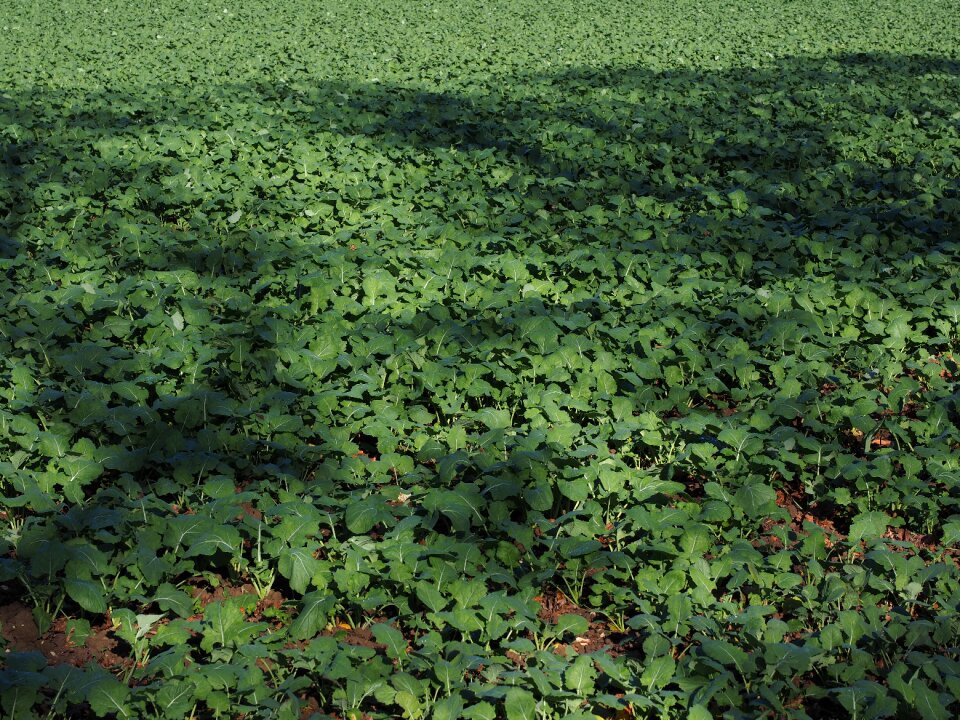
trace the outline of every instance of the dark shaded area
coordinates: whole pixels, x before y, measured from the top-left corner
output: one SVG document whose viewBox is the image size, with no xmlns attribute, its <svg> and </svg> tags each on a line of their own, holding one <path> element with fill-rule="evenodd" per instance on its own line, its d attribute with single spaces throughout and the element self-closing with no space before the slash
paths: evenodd
<svg viewBox="0 0 960 720">
<path fill-rule="evenodd" d="M 548 76 L 518 77 L 505 88 L 461 95 L 374 83 L 356 86 L 337 82 L 265 81 L 263 85 L 208 88 L 160 87 L 74 96 L 39 89 L 4 99 L 4 193 L 6 198 L 5 243 L 16 248 L 23 218 L 58 196 L 54 187 L 45 195 L 43 185 L 63 183 L 68 197 L 78 185 L 93 200 L 140 180 L 166 186 L 189 163 L 189 146 L 210 132 L 229 136 L 240 110 L 259 128 L 263 147 L 287 148 L 295 143 L 327 149 L 363 138 L 381 150 L 386 164 L 401 157 L 424 160 L 435 152 L 493 153 L 536 204 L 558 210 L 610 204 L 610 198 L 649 197 L 692 211 L 713 205 L 708 193 L 746 189 L 751 203 L 769 210 L 755 226 L 801 235 L 831 229 L 842 239 L 857 228 L 929 243 L 956 238 L 956 61 L 942 58 L 854 55 L 825 58 L 789 58 L 770 69 L 650 72 L 641 68 L 575 68 Z M 141 192 L 135 209 L 153 210 L 159 219 L 190 216 L 192 210 L 211 210 L 198 198 L 155 197 Z M 264 208 L 283 202 L 284 184 L 263 189 Z M 770 251 L 760 237 L 749 236 L 744 248 L 761 256 Z M 140 140 L 148 145 L 157 137 L 160 145 L 123 153 Z M 96 157 L 95 171 L 80 164 Z M 815 184 L 821 193 L 798 192 Z M 942 147 L 942 156 L 931 154 L 930 147 Z M 205 267 L 199 258 L 183 264 Z M 905 248 L 888 248 L 898 258 Z"/>
<path fill-rule="evenodd" d="M 388 85 L 296 82 L 212 88 L 160 87 L 77 95 L 35 89 L 3 97 L 2 199 L 6 209 L 0 241 L 5 249 L 4 336 L 11 361 L 24 351 L 55 359 L 117 313 L 117 307 L 87 308 L 87 316 L 62 306 L 55 323 L 33 325 L 31 303 L 17 292 L 55 267 L 81 272 L 85 263 L 65 258 L 52 245 L 90 254 L 89 265 L 160 282 L 191 272 L 198 301 L 211 320 L 198 336 L 212 357 L 250 352 L 260 364 L 247 393 L 270 386 L 283 345 L 270 339 L 270 320 L 285 308 L 259 309 L 296 283 L 296 299 L 305 298 L 337 259 L 355 273 L 371 257 L 354 243 L 383 229 L 364 224 L 367 217 L 390 220 L 388 210 L 403 206 L 404 220 L 394 218 L 393 237 L 418 223 L 453 222 L 475 239 L 479 259 L 532 244 L 546 254 L 566 255 L 583 243 L 600 245 L 612 261 L 658 248 L 683 266 L 682 254 L 743 251 L 753 261 L 744 283 L 822 274 L 859 277 L 912 254 L 934 252 L 960 239 L 957 143 L 957 62 L 946 58 L 852 55 L 827 58 L 788 58 L 774 68 L 653 72 L 640 68 L 574 68 L 548 76 L 518 77 L 505 88 L 463 96 Z M 166 435 L 164 416 L 203 402 L 209 392 L 244 400 L 228 370 L 205 367 L 190 392 L 177 380 L 175 394 L 152 388 L 147 399 L 123 406 L 135 428 L 118 433 L 140 453 Z M 291 149 L 322 151 L 306 163 L 352 180 L 338 195 L 333 184 L 296 173 L 296 160 L 276 178 L 267 164 L 252 187 L 257 218 L 225 219 L 250 200 L 229 167 L 245 155 L 288 161 Z M 402 319 L 357 308 L 351 321 L 375 333 L 395 333 L 399 326 L 421 337 L 442 322 L 429 307 Z M 447 297 L 444 312 L 470 340 L 504 336 L 506 330 L 490 312 Z M 464 201 L 452 206 L 417 207 L 426 186 L 453 182 Z M 350 148 L 376 148 L 383 156 L 367 175 L 351 164 Z M 81 364 L 56 379 L 80 394 L 90 377 Z M 571 310 L 535 301 L 515 314 L 560 317 Z M 434 178 L 435 160 L 463 157 L 459 175 Z M 232 307 L 213 298 L 221 282 L 247 294 Z M 291 220 L 324 246 L 281 235 Z M 205 178 L 190 179 L 191 164 L 206 152 Z M 746 211 L 730 213 L 730 193 L 742 190 Z M 326 211 L 326 222 L 303 223 L 303 209 Z M 116 358 L 105 355 L 90 362 L 108 375 Z M 56 303 L 63 290 L 55 279 L 45 301 Z M 302 449 L 281 446 L 270 449 L 299 458 Z M 211 427 L 202 422 L 193 428 L 196 438 Z M 791 250 L 801 238 L 808 243 L 801 253 Z"/>
<path fill-rule="evenodd" d="M 536 296 L 506 306 L 482 307 L 454 293 L 421 301 L 377 249 L 411 236 L 420 250 L 435 236 L 463 249 L 462 265 L 450 254 L 411 260 L 408 267 L 440 282 L 446 268 L 468 275 L 508 253 L 517 254 L 516 277 L 532 275 L 523 248 L 566 259 L 573 277 L 590 289 L 590 276 L 577 277 L 578 248 L 590 246 L 593 262 L 628 263 L 670 258 L 672 272 L 707 252 L 741 260 L 744 286 L 797 282 L 815 276 L 845 280 L 882 273 L 894 261 L 939 253 L 960 242 L 959 62 L 944 58 L 855 55 L 782 60 L 775 68 L 654 72 L 639 68 L 575 68 L 465 95 L 385 85 L 297 81 L 211 88 L 162 87 L 78 95 L 34 89 L 0 97 L 0 176 L 0 344 L 11 401 L 0 412 L 7 435 L 24 453 L 4 463 L 8 505 L 45 513 L 40 496 L 46 466 L 65 473 L 88 446 L 100 467 L 74 503 L 83 506 L 93 487 L 109 503 L 137 489 L 176 504 L 180 489 L 220 477 L 246 502 L 260 483 L 325 489 L 335 507 L 340 481 L 364 477 L 366 457 L 408 458 L 417 485 L 431 468 L 444 483 L 495 477 L 520 486 L 502 529 L 531 523 L 526 491 L 540 472 L 579 465 L 575 449 L 539 438 L 512 438 L 493 424 L 484 437 L 496 462 L 444 442 L 406 442 L 414 431 L 428 434 L 459 414 L 488 408 L 490 396 L 451 401 L 429 382 L 428 362 L 470 375 L 445 348 L 492 347 L 484 377 L 513 360 L 506 348 L 532 319 L 544 318 L 561 332 L 572 316 L 597 314 L 605 299 L 589 296 L 570 308 Z M 377 272 L 412 299 L 409 312 L 378 308 L 366 279 Z M 71 533 L 107 531 L 95 503 L 73 511 Z M 405 403 L 416 406 L 417 427 L 389 411 L 391 383 L 411 388 Z M 320 349 L 296 336 L 314 318 L 330 330 L 330 346 Z M 510 384 L 488 390 L 495 401 L 527 402 Z M 426 527 L 455 535 L 455 522 L 435 512 Z M 372 167 L 354 163 L 372 148 L 380 158 Z M 248 173 L 252 157 L 263 172 L 256 179 L 231 172 Z M 546 516 L 568 510 L 558 495 Z M 584 409 L 584 424 L 604 413 Z M 425 342 L 437 358 L 418 355 Z"/>
</svg>

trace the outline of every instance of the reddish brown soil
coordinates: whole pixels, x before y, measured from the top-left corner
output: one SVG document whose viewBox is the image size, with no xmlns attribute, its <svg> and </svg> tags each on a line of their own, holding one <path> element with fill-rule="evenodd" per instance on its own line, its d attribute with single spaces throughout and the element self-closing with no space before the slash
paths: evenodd
<svg viewBox="0 0 960 720">
<path fill-rule="evenodd" d="M 316 697 L 312 695 L 300 698 L 308 704 L 300 711 L 300 720 L 308 720 L 313 714 L 321 712 L 321 707 Z"/>
<path fill-rule="evenodd" d="M 257 592 L 252 584 L 246 584 L 235 587 L 224 580 L 221 584 L 211 590 L 205 587 L 194 587 L 188 592 L 191 596 L 199 601 L 203 608 L 211 603 L 245 595 L 257 597 Z"/>
<path fill-rule="evenodd" d="M 265 610 L 269 609 L 280 610 L 285 600 L 282 594 L 276 590 L 272 590 L 257 604 L 257 612 L 261 615 Z"/>
<path fill-rule="evenodd" d="M 598 619 L 597 614 L 574 603 L 562 592 L 555 592 L 534 598 L 541 606 L 538 616 L 546 623 L 555 624 L 562 615 L 574 614 L 585 618 L 589 624 L 587 631 L 568 644 L 559 644 L 554 647 L 554 651 L 563 656 L 567 656 L 569 649 L 578 654 L 591 653 L 602 650 L 612 657 L 616 657 L 632 651 L 635 639 L 632 635 L 613 632 L 605 621 Z M 517 658 L 511 657 L 516 665 Z"/>
<path fill-rule="evenodd" d="M 39 633 L 30 610 L 19 602 L 0 607 L 0 632 L 10 648 L 16 651 L 27 651 L 38 650 Z"/>
<path fill-rule="evenodd" d="M 892 540 L 910 543 L 919 549 L 926 550 L 932 553 L 939 553 L 943 548 L 935 542 L 934 536 L 915 532 L 905 528 L 896 528 L 890 527 L 883 537 Z M 891 549 L 902 551 L 905 549 L 897 546 L 891 546 Z"/>
<path fill-rule="evenodd" d="M 385 649 L 385 646 L 375 641 L 372 632 L 369 627 L 364 627 L 351 628 L 351 630 L 345 631 L 337 631 L 345 633 L 340 637 L 345 643 L 356 646 L 370 648 L 380 651 Z"/>
<path fill-rule="evenodd" d="M 251 503 L 247 502 L 246 502 L 240 504 L 243 514 L 261 522 L 264 516 L 262 512 Z"/>
<path fill-rule="evenodd" d="M 800 537 L 808 535 L 803 528 L 804 522 L 816 525 L 824 531 L 828 547 L 839 541 L 845 539 L 845 535 L 837 530 L 832 519 L 828 518 L 823 510 L 814 503 L 805 511 L 800 508 L 797 501 L 799 497 L 798 493 L 791 493 L 783 489 L 778 489 L 776 493 L 776 502 L 779 507 L 787 511 L 790 517 L 790 529 Z M 768 531 L 778 523 L 767 521 L 764 525 L 764 530 Z"/>
<path fill-rule="evenodd" d="M 39 652 L 46 657 L 49 665 L 66 664 L 81 666 L 94 662 L 106 668 L 128 667 L 133 660 L 114 653 L 118 643 L 111 635 L 111 628 L 109 620 L 93 628 L 82 646 L 75 644 L 66 632 L 66 619 L 59 618 L 46 633 L 40 635 L 30 609 L 18 602 L 0 606 L 0 633 L 7 644 L 7 650 L 26 652 Z"/>
<path fill-rule="evenodd" d="M 804 523 L 811 523 L 822 529 L 826 536 L 825 540 L 827 547 L 847 538 L 846 534 L 838 530 L 826 511 L 815 503 L 806 511 L 801 510 L 797 504 L 798 495 L 779 488 L 776 501 L 779 507 L 786 510 L 790 516 L 789 529 L 800 538 L 809 535 L 804 529 Z M 886 539 L 911 544 L 914 548 L 893 544 L 888 545 L 892 550 L 910 555 L 922 550 L 937 555 L 943 555 L 951 558 L 960 566 L 960 551 L 939 545 L 933 535 L 916 532 L 906 528 L 889 527 L 883 537 Z M 783 542 L 771 532 L 778 527 L 782 527 L 783 523 L 770 519 L 763 523 L 764 536 L 763 542 L 776 549 L 782 549 Z"/>
<path fill-rule="evenodd" d="M 376 641 L 369 626 L 351 627 L 345 624 L 341 624 L 331 629 L 326 631 L 322 634 L 335 637 L 345 643 L 353 646 L 370 648 L 379 651 L 385 650 L 386 646 Z M 371 622 L 382 622 L 385 618 L 375 618 Z"/>
</svg>

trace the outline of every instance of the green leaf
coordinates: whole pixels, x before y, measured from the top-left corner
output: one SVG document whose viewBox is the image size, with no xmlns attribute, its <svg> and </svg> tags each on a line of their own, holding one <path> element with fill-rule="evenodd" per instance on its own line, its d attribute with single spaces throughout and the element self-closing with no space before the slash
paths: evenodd
<svg viewBox="0 0 960 720">
<path fill-rule="evenodd" d="M 871 511 L 858 514 L 851 523 L 848 537 L 848 541 L 853 544 L 857 543 L 861 540 L 865 540 L 869 541 L 881 537 L 887 530 L 890 520 L 889 516 L 882 512 L 876 511 Z"/>
<path fill-rule="evenodd" d="M 580 655 L 576 659 L 567 669 L 564 675 L 564 681 L 565 687 L 573 692 L 578 696 L 584 698 L 594 692 L 594 681 L 597 675 L 592 658 L 588 655 Z"/>
<path fill-rule="evenodd" d="M 208 652 L 215 647 L 220 647 L 234 644 L 237 640 L 246 623 L 245 617 L 238 604 L 228 601 L 215 601 L 205 607 L 203 635 L 201 647 Z"/>
<path fill-rule="evenodd" d="M 406 716 L 414 720 L 422 716 L 423 712 L 422 706 L 420 700 L 410 692 L 404 691 L 397 691 L 394 697 L 394 702 L 404 710 Z"/>
<path fill-rule="evenodd" d="M 727 196 L 730 201 L 732 208 L 736 211 L 741 213 L 746 211 L 749 207 L 748 197 L 742 189 L 737 189 L 737 190 L 730 192 Z"/>
<path fill-rule="evenodd" d="M 947 720 L 951 715 L 947 710 L 937 693 L 933 690 L 923 681 L 919 679 L 915 679 L 910 685 L 915 694 L 915 706 L 922 718 L 933 720 Z"/>
<path fill-rule="evenodd" d="M 69 435 L 47 431 L 39 433 L 39 448 L 43 454 L 50 458 L 63 458 L 70 446 Z"/>
<path fill-rule="evenodd" d="M 705 706 L 700 704 L 696 704 L 691 706 L 686 720 L 713 720 L 713 716 Z"/>
<path fill-rule="evenodd" d="M 505 429 L 511 427 L 511 414 L 507 410 L 490 408 L 485 408 L 477 412 L 476 417 L 481 422 L 489 429 L 493 430 L 498 429 Z"/>
<path fill-rule="evenodd" d="M 481 510 L 485 505 L 478 493 L 464 490 L 435 490 L 430 492 L 424 497 L 423 506 L 433 512 L 438 512 L 448 517 L 455 531 L 462 532 L 469 531 L 474 521 L 483 522 L 484 520 Z"/>
<path fill-rule="evenodd" d="M 161 715 L 165 718 L 182 718 L 189 713 L 194 704 L 195 686 L 190 682 L 166 681 L 156 693 L 153 701 L 161 711 Z"/>
<path fill-rule="evenodd" d="M 541 512 L 545 512 L 552 507 L 554 500 L 552 490 L 548 484 L 544 482 L 535 483 L 524 489 L 523 494 L 524 498 L 533 510 Z"/>
<path fill-rule="evenodd" d="M 604 545 L 596 540 L 587 540 L 579 541 L 574 538 L 570 538 L 561 544 L 561 551 L 562 556 L 568 559 L 573 559 L 592 554 L 602 549 Z"/>
<path fill-rule="evenodd" d="M 466 720 L 496 720 L 497 715 L 496 708 L 490 703 L 482 701 L 467 708 L 460 716 Z"/>
<path fill-rule="evenodd" d="M 701 648 L 706 655 L 725 666 L 733 666 L 741 672 L 744 671 L 748 663 L 748 656 L 743 650 L 726 641 L 720 640 L 703 640 L 701 644 Z"/>
<path fill-rule="evenodd" d="M 676 663 L 674 659 L 671 655 L 662 655 L 649 660 L 641 676 L 641 680 L 647 687 L 648 691 L 654 691 L 665 686 L 673 677 L 676 667 Z"/>
<path fill-rule="evenodd" d="M 347 507 L 345 515 L 345 522 L 351 533 L 358 534 L 364 534 L 368 532 L 377 524 L 385 501 L 377 496 L 372 496 L 352 503 Z"/>
<path fill-rule="evenodd" d="M 290 586 L 294 591 L 301 594 L 305 593 L 320 565 L 319 561 L 314 556 L 310 549 L 305 547 L 298 548 L 286 548 L 282 550 L 279 557 L 278 568 L 281 575 L 289 580 Z"/>
<path fill-rule="evenodd" d="M 942 527 L 942 531 L 943 537 L 942 541 L 944 545 L 955 545 L 960 543 L 960 522 L 956 521 L 948 521 Z"/>
<path fill-rule="evenodd" d="M 587 632 L 589 627 L 589 623 L 587 619 L 580 615 L 571 613 L 559 616 L 555 624 L 551 630 L 556 637 L 561 637 L 567 634 L 571 634 L 575 636 L 580 636 Z"/>
<path fill-rule="evenodd" d="M 290 634 L 292 638 L 300 640 L 307 639 L 314 637 L 325 627 L 329 620 L 330 614 L 336 603 L 336 596 L 321 592 L 312 592 L 303 596 L 303 601 L 300 613 L 292 623 L 290 629 Z"/>
<path fill-rule="evenodd" d="M 447 601 L 439 590 L 431 584 L 427 583 L 418 583 L 416 587 L 417 596 L 424 605 L 433 612 L 440 612 L 447 605 Z"/>
<path fill-rule="evenodd" d="M 74 645 L 83 646 L 91 633 L 91 625 L 88 620 L 81 618 L 71 619 L 66 621 L 66 635 Z"/>
<path fill-rule="evenodd" d="M 386 651 L 388 656 L 394 659 L 404 658 L 406 656 L 407 644 L 401 632 L 394 627 L 385 623 L 379 623 L 371 626 L 372 633 L 377 641 L 386 647 Z"/>
<path fill-rule="evenodd" d="M 511 687 L 506 692 L 504 698 L 504 704 L 507 720 L 535 720 L 537 703 L 532 693 L 524 689 L 515 687 Z"/>
<path fill-rule="evenodd" d="M 394 688 L 398 691 L 405 691 L 418 698 L 423 696 L 425 691 L 425 685 L 423 681 L 405 672 L 397 672 L 392 675 L 390 681 Z"/>
<path fill-rule="evenodd" d="M 67 595 L 85 610 L 92 613 L 99 614 L 105 613 L 107 609 L 106 598 L 102 587 L 98 582 L 73 578 L 67 578 L 64 584 Z"/>
<path fill-rule="evenodd" d="M 213 525 L 202 529 L 188 537 L 185 541 L 190 547 L 185 557 L 210 556 L 219 551 L 233 555 L 237 554 L 242 543 L 239 532 L 236 527 L 224 525 Z"/>
<path fill-rule="evenodd" d="M 437 701 L 433 706 L 432 720 L 457 720 L 463 716 L 464 702 L 461 694 L 455 694 Z"/>
<path fill-rule="evenodd" d="M 172 611 L 181 617 L 187 617 L 192 614 L 193 602 L 189 595 L 168 583 L 164 583 L 158 587 L 152 601 L 156 603 L 161 610 L 166 611 Z"/>
<path fill-rule="evenodd" d="M 375 270 L 363 278 L 362 285 L 364 296 L 364 305 L 375 306 L 379 297 L 390 297 L 395 291 L 395 279 L 387 272 L 383 270 Z"/>
<path fill-rule="evenodd" d="M 126 685 L 109 675 L 103 675 L 91 686 L 87 690 L 86 698 L 92 710 L 100 716 L 115 715 L 120 718 L 132 717 L 130 708 L 127 704 L 127 700 L 130 694 L 130 690 Z"/>
<path fill-rule="evenodd" d="M 582 479 L 568 481 L 564 480 L 558 481 L 557 486 L 562 495 L 575 502 L 582 502 L 586 501 L 590 494 L 591 488 L 591 482 Z"/>
<path fill-rule="evenodd" d="M 775 508 L 776 492 L 772 487 L 757 483 L 751 482 L 740 488 L 734 496 L 734 502 L 741 507 L 747 516 L 753 518 L 768 514 Z"/>
</svg>

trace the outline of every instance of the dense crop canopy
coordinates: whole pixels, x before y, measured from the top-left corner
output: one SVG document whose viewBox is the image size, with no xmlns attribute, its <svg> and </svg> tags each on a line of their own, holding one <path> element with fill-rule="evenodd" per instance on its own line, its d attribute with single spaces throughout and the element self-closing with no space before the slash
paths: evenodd
<svg viewBox="0 0 960 720">
<path fill-rule="evenodd" d="M 0 707 L 5 717 L 444 718 L 949 718 L 960 712 L 960 408 L 960 10 L 955 2 L 623 2 L 619 0 L 126 2 L 83 0 L 29 5 L 0 0 L 0 630 Z"/>
</svg>

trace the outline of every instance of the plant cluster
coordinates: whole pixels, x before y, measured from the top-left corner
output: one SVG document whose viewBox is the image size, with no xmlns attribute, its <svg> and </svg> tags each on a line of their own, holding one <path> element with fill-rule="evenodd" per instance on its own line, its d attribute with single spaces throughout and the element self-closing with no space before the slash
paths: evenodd
<svg viewBox="0 0 960 720">
<path fill-rule="evenodd" d="M 0 706 L 4 717 L 541 719 L 556 718 L 949 718 L 960 712 L 960 394 L 960 25 L 950 3 L 738 2 L 368 2 L 131 3 L 69 0 L 56 7 L 0 2 L 0 487 Z"/>
</svg>

